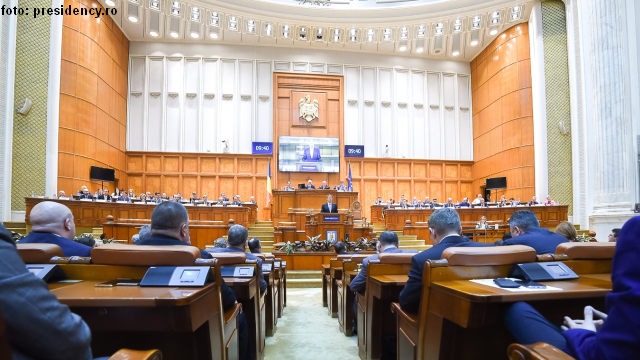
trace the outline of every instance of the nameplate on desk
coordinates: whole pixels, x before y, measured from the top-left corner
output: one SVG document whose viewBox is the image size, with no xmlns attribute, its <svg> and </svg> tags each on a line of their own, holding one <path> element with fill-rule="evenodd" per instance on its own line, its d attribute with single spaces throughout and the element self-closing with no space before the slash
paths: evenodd
<svg viewBox="0 0 640 360">
<path fill-rule="evenodd" d="M 80 199 L 80 201 L 93 201 L 93 199 Z"/>
<path fill-rule="evenodd" d="M 276 268 L 280 268 L 281 266 L 281 262 L 277 261 L 278 262 L 274 262 L 274 267 Z"/>
<path fill-rule="evenodd" d="M 332 222 L 333 221 L 338 222 L 336 221 L 340 221 L 340 217 L 338 216 L 323 216 L 323 221 L 327 222 L 328 221 Z"/>
<path fill-rule="evenodd" d="M 98 202 L 106 202 L 106 200 L 102 199 L 98 199 L 94 201 Z"/>
<path fill-rule="evenodd" d="M 272 264 L 262 264 L 262 271 L 265 272 L 271 272 L 272 268 Z"/>
<path fill-rule="evenodd" d="M 224 277 L 250 278 L 254 276 L 254 267 L 250 266 L 247 267 L 243 266 L 221 266 L 221 276 Z"/>
<path fill-rule="evenodd" d="M 125 203 L 130 203 L 126 201 L 116 201 L 116 203 L 122 203 L 120 204 Z"/>
<path fill-rule="evenodd" d="M 157 267 L 150 267 L 140 283 L 140 287 L 160 287 L 164 286 L 175 287 L 201 287 L 212 280 L 211 268 L 204 266 L 186 267 L 164 266 L 159 266 Z"/>
<path fill-rule="evenodd" d="M 315 172 L 318 171 L 318 166 L 316 165 L 300 165 L 300 171 L 311 171 Z"/>
<path fill-rule="evenodd" d="M 46 282 L 52 282 L 66 279 L 66 274 L 59 265 L 53 264 L 27 264 L 26 267 L 28 271 L 36 276 Z"/>
</svg>

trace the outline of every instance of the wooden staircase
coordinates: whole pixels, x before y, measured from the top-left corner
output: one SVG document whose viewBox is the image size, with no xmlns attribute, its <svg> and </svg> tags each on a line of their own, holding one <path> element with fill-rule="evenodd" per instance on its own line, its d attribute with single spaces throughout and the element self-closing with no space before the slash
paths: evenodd
<svg viewBox="0 0 640 360">
<path fill-rule="evenodd" d="M 248 233 L 249 239 L 254 238 L 254 237 L 259 239 L 261 243 L 262 248 L 262 252 L 267 253 L 271 253 L 274 248 L 274 228 L 271 221 L 257 221 L 255 225 L 248 227 Z"/>
<path fill-rule="evenodd" d="M 3 222 L 4 226 L 6 227 L 9 232 L 14 232 L 19 233 L 25 235 L 27 235 L 27 230 L 26 223 L 24 222 Z"/>
</svg>

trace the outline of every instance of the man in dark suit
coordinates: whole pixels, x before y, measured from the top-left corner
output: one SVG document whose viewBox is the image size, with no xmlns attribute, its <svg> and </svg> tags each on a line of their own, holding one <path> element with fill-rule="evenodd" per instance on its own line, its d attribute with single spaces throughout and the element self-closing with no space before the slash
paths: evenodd
<svg viewBox="0 0 640 360">
<path fill-rule="evenodd" d="M 366 289 L 367 267 L 369 261 L 378 259 L 378 254 L 381 253 L 419 253 L 415 250 L 409 250 L 399 249 L 399 240 L 397 234 L 391 231 L 385 231 L 380 235 L 377 247 L 377 254 L 370 256 L 363 260 L 361 269 L 358 274 L 353 280 L 350 285 L 350 290 L 354 292 L 364 292 Z M 356 328 L 357 320 L 356 318 L 357 314 L 357 297 L 356 297 L 353 304 L 354 310 L 354 328 Z"/>
<path fill-rule="evenodd" d="M 538 205 L 538 203 L 536 197 L 537 196 L 533 196 L 530 202 L 527 203 L 528 206 Z"/>
<path fill-rule="evenodd" d="M 188 200 L 192 203 L 196 203 L 195 202 L 200 200 L 200 199 L 197 195 L 196 191 L 193 191 L 192 193 L 192 197 Z"/>
<path fill-rule="evenodd" d="M 321 212 L 324 213 L 338 213 L 337 204 L 333 203 L 332 202 L 332 195 L 328 195 L 327 198 L 327 203 L 323 204 L 321 208 Z"/>
<path fill-rule="evenodd" d="M 381 195 L 380 197 L 379 195 L 377 199 L 374 203 L 374 205 L 384 205 L 385 203 L 382 199 Z"/>
<path fill-rule="evenodd" d="M 112 200 L 112 198 L 107 188 L 106 188 L 101 191 L 103 192 L 98 194 L 97 200 L 101 200 L 110 201 Z"/>
<path fill-rule="evenodd" d="M 80 194 L 79 198 L 80 200 L 84 199 L 88 199 L 93 200 L 94 198 L 92 194 L 87 190 L 89 189 L 84 189 L 82 193 Z"/>
<path fill-rule="evenodd" d="M 434 207 L 434 205 L 432 201 L 431 202 L 429 196 L 425 197 L 425 201 L 423 203 L 424 208 L 430 209 Z"/>
<path fill-rule="evenodd" d="M 291 186 L 291 181 L 288 181 L 287 184 L 288 185 L 284 187 L 284 190 L 288 191 L 292 191 L 296 190 Z"/>
<path fill-rule="evenodd" d="M 118 201 L 122 201 L 130 203 L 132 203 L 132 201 L 128 194 L 129 193 L 124 192 L 115 200 Z"/>
<path fill-rule="evenodd" d="M 446 202 L 444 205 L 444 207 L 447 208 L 454 208 L 456 207 L 454 203 L 452 202 L 452 198 L 448 198 L 447 204 Z"/>
<path fill-rule="evenodd" d="M 52 358 L 74 360 L 87 360 L 92 359 L 91 344 L 91 333 L 89 328 L 80 316 L 72 313 L 66 305 L 60 304 L 55 295 L 50 292 L 46 283 L 29 272 L 19 255 L 12 237 L 5 227 L 0 223 L 0 298 L 0 311 L 3 317 L 6 330 L 5 335 L 11 347 L 11 354 L 14 359 L 39 359 Z"/>
<path fill-rule="evenodd" d="M 216 203 L 212 205 L 222 206 L 226 206 L 228 205 L 224 202 L 224 198 L 222 197 L 220 197 Z"/>
<path fill-rule="evenodd" d="M 462 229 L 459 215 L 454 208 L 444 208 L 434 211 L 428 220 L 428 225 L 430 232 L 430 240 L 432 241 L 433 247 L 422 252 L 414 256 L 412 260 L 412 266 L 409 274 L 409 278 L 404 288 L 400 294 L 399 301 L 402 309 L 408 312 L 417 312 L 418 310 L 422 293 L 422 276 L 425 262 L 428 260 L 435 260 L 440 259 L 444 250 L 450 247 L 475 247 L 494 246 L 491 244 L 485 244 L 468 241 L 470 240 L 462 235 Z"/>
<path fill-rule="evenodd" d="M 259 239 L 255 238 L 253 238 L 248 241 L 248 246 L 251 254 L 252 253 L 261 253 L 262 251 L 261 243 Z"/>
<path fill-rule="evenodd" d="M 330 186 L 328 186 L 326 181 L 323 181 L 321 186 L 317 189 L 330 189 Z"/>
<path fill-rule="evenodd" d="M 267 288 L 267 284 L 264 279 L 262 271 L 262 260 L 251 253 L 246 253 L 248 234 L 247 229 L 240 225 L 234 225 L 229 230 L 227 241 L 227 247 L 216 252 L 236 252 L 245 253 L 248 260 L 257 260 L 258 264 L 258 278 L 260 282 L 260 292 L 263 293 Z"/>
<path fill-rule="evenodd" d="M 310 142 L 308 148 L 305 148 L 302 159 L 302 161 L 313 162 L 322 162 L 319 148 L 315 147 L 313 142 Z"/>
<path fill-rule="evenodd" d="M 308 183 L 305 187 L 305 189 L 315 189 L 315 187 L 312 183 L 312 180 L 310 179 L 309 178 Z"/>
<path fill-rule="evenodd" d="M 484 198 L 480 198 L 478 203 L 475 206 L 474 204 L 474 208 L 478 207 L 483 208 L 487 208 L 488 206 L 489 205 L 485 202 Z"/>
<path fill-rule="evenodd" d="M 225 193 L 221 193 L 221 197 L 224 199 L 222 200 L 228 202 L 229 200 L 228 196 L 227 198 Z"/>
<path fill-rule="evenodd" d="M 75 226 L 73 214 L 67 206 L 54 202 L 45 201 L 41 202 L 34 206 L 30 214 L 30 220 L 32 227 L 32 232 L 20 241 L 20 243 L 41 243 L 54 244 L 60 246 L 63 252 L 65 257 L 76 256 L 89 257 L 92 247 L 77 243 L 73 240 L 75 236 Z"/>
<path fill-rule="evenodd" d="M 503 242 L 503 245 L 525 245 L 534 248 L 538 254 L 553 254 L 560 243 L 568 242 L 567 238 L 560 235 L 545 228 L 540 228 L 539 221 L 534 213 L 529 210 L 521 210 L 515 212 L 509 219 L 510 230 L 512 238 Z"/>
<path fill-rule="evenodd" d="M 400 202 L 399 204 L 399 208 L 403 209 L 407 209 L 408 207 L 408 205 L 406 199 L 403 198 Z"/>
<path fill-rule="evenodd" d="M 155 207 L 151 216 L 151 234 L 140 239 L 136 244 L 139 246 L 151 245 L 156 246 L 172 246 L 177 245 L 186 246 L 191 245 L 189 227 L 189 221 L 188 214 L 185 207 L 181 204 L 177 202 L 163 202 Z M 238 327 L 240 347 L 240 359 L 251 359 L 250 352 L 247 350 L 249 346 L 249 333 L 244 314 L 238 314 Z M 236 301 L 234 292 L 223 281 L 220 288 L 223 302 L 223 307 L 225 311 L 231 308 Z M 211 254 L 200 249 L 201 258 L 212 258 Z"/>
<path fill-rule="evenodd" d="M 340 183 L 341 184 L 336 187 L 337 192 L 338 191 L 346 191 L 348 190 L 346 185 L 345 185 L 343 180 L 341 180 Z"/>
<path fill-rule="evenodd" d="M 471 204 L 469 202 L 467 197 L 465 197 L 461 203 L 460 201 L 458 208 L 466 207 L 469 208 L 471 207 Z"/>
</svg>

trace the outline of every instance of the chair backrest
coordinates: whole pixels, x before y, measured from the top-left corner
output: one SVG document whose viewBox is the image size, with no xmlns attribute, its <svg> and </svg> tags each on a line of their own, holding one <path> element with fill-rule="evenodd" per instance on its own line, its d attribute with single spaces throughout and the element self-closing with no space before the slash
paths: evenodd
<svg viewBox="0 0 640 360">
<path fill-rule="evenodd" d="M 616 247 L 616 242 L 566 242 L 557 246 L 556 251 L 556 255 L 566 255 L 566 260 L 584 260 L 607 259 L 613 259 Z"/>
<path fill-rule="evenodd" d="M 220 266 L 242 264 L 246 263 L 247 259 L 246 253 L 233 252 L 231 253 L 211 253 L 212 257 L 217 260 L 217 264 Z"/>
<path fill-rule="evenodd" d="M 353 263 L 360 264 L 364 261 L 363 260 L 372 255 L 363 255 L 357 254 L 359 255 L 352 255 L 350 259 L 349 260 Z"/>
<path fill-rule="evenodd" d="M 91 249 L 91 256 L 93 264 L 106 265 L 124 265 L 147 266 L 190 266 L 194 265 L 196 259 L 201 257 L 199 249 L 195 247 L 186 245 L 164 246 L 136 245 L 116 244 L 109 244 Z"/>
<path fill-rule="evenodd" d="M 412 257 L 418 253 L 380 253 L 378 258 L 382 264 L 411 264 Z"/>
<path fill-rule="evenodd" d="M 53 244 L 37 243 L 31 243 L 27 244 L 17 244 L 17 249 L 20 256 L 25 263 L 26 264 L 45 264 L 49 263 L 51 258 L 55 256 L 62 257 L 64 256 L 62 249 L 57 245 Z"/>
<path fill-rule="evenodd" d="M 537 253 L 533 248 L 522 245 L 511 245 L 509 246 L 483 247 L 449 247 L 443 253 L 441 258 L 447 261 L 449 266 L 471 266 L 494 265 L 504 265 L 533 262 L 537 261 Z"/>
</svg>

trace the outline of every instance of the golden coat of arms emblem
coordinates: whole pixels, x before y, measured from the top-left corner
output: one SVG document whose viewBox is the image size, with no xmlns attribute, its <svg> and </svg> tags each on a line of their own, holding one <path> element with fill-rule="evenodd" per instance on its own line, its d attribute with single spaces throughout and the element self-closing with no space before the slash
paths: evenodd
<svg viewBox="0 0 640 360">
<path fill-rule="evenodd" d="M 317 99 L 311 101 L 310 96 L 311 95 L 307 95 L 299 100 L 299 105 L 300 119 L 309 122 L 313 121 L 318 119 L 319 109 L 319 103 Z"/>
</svg>

